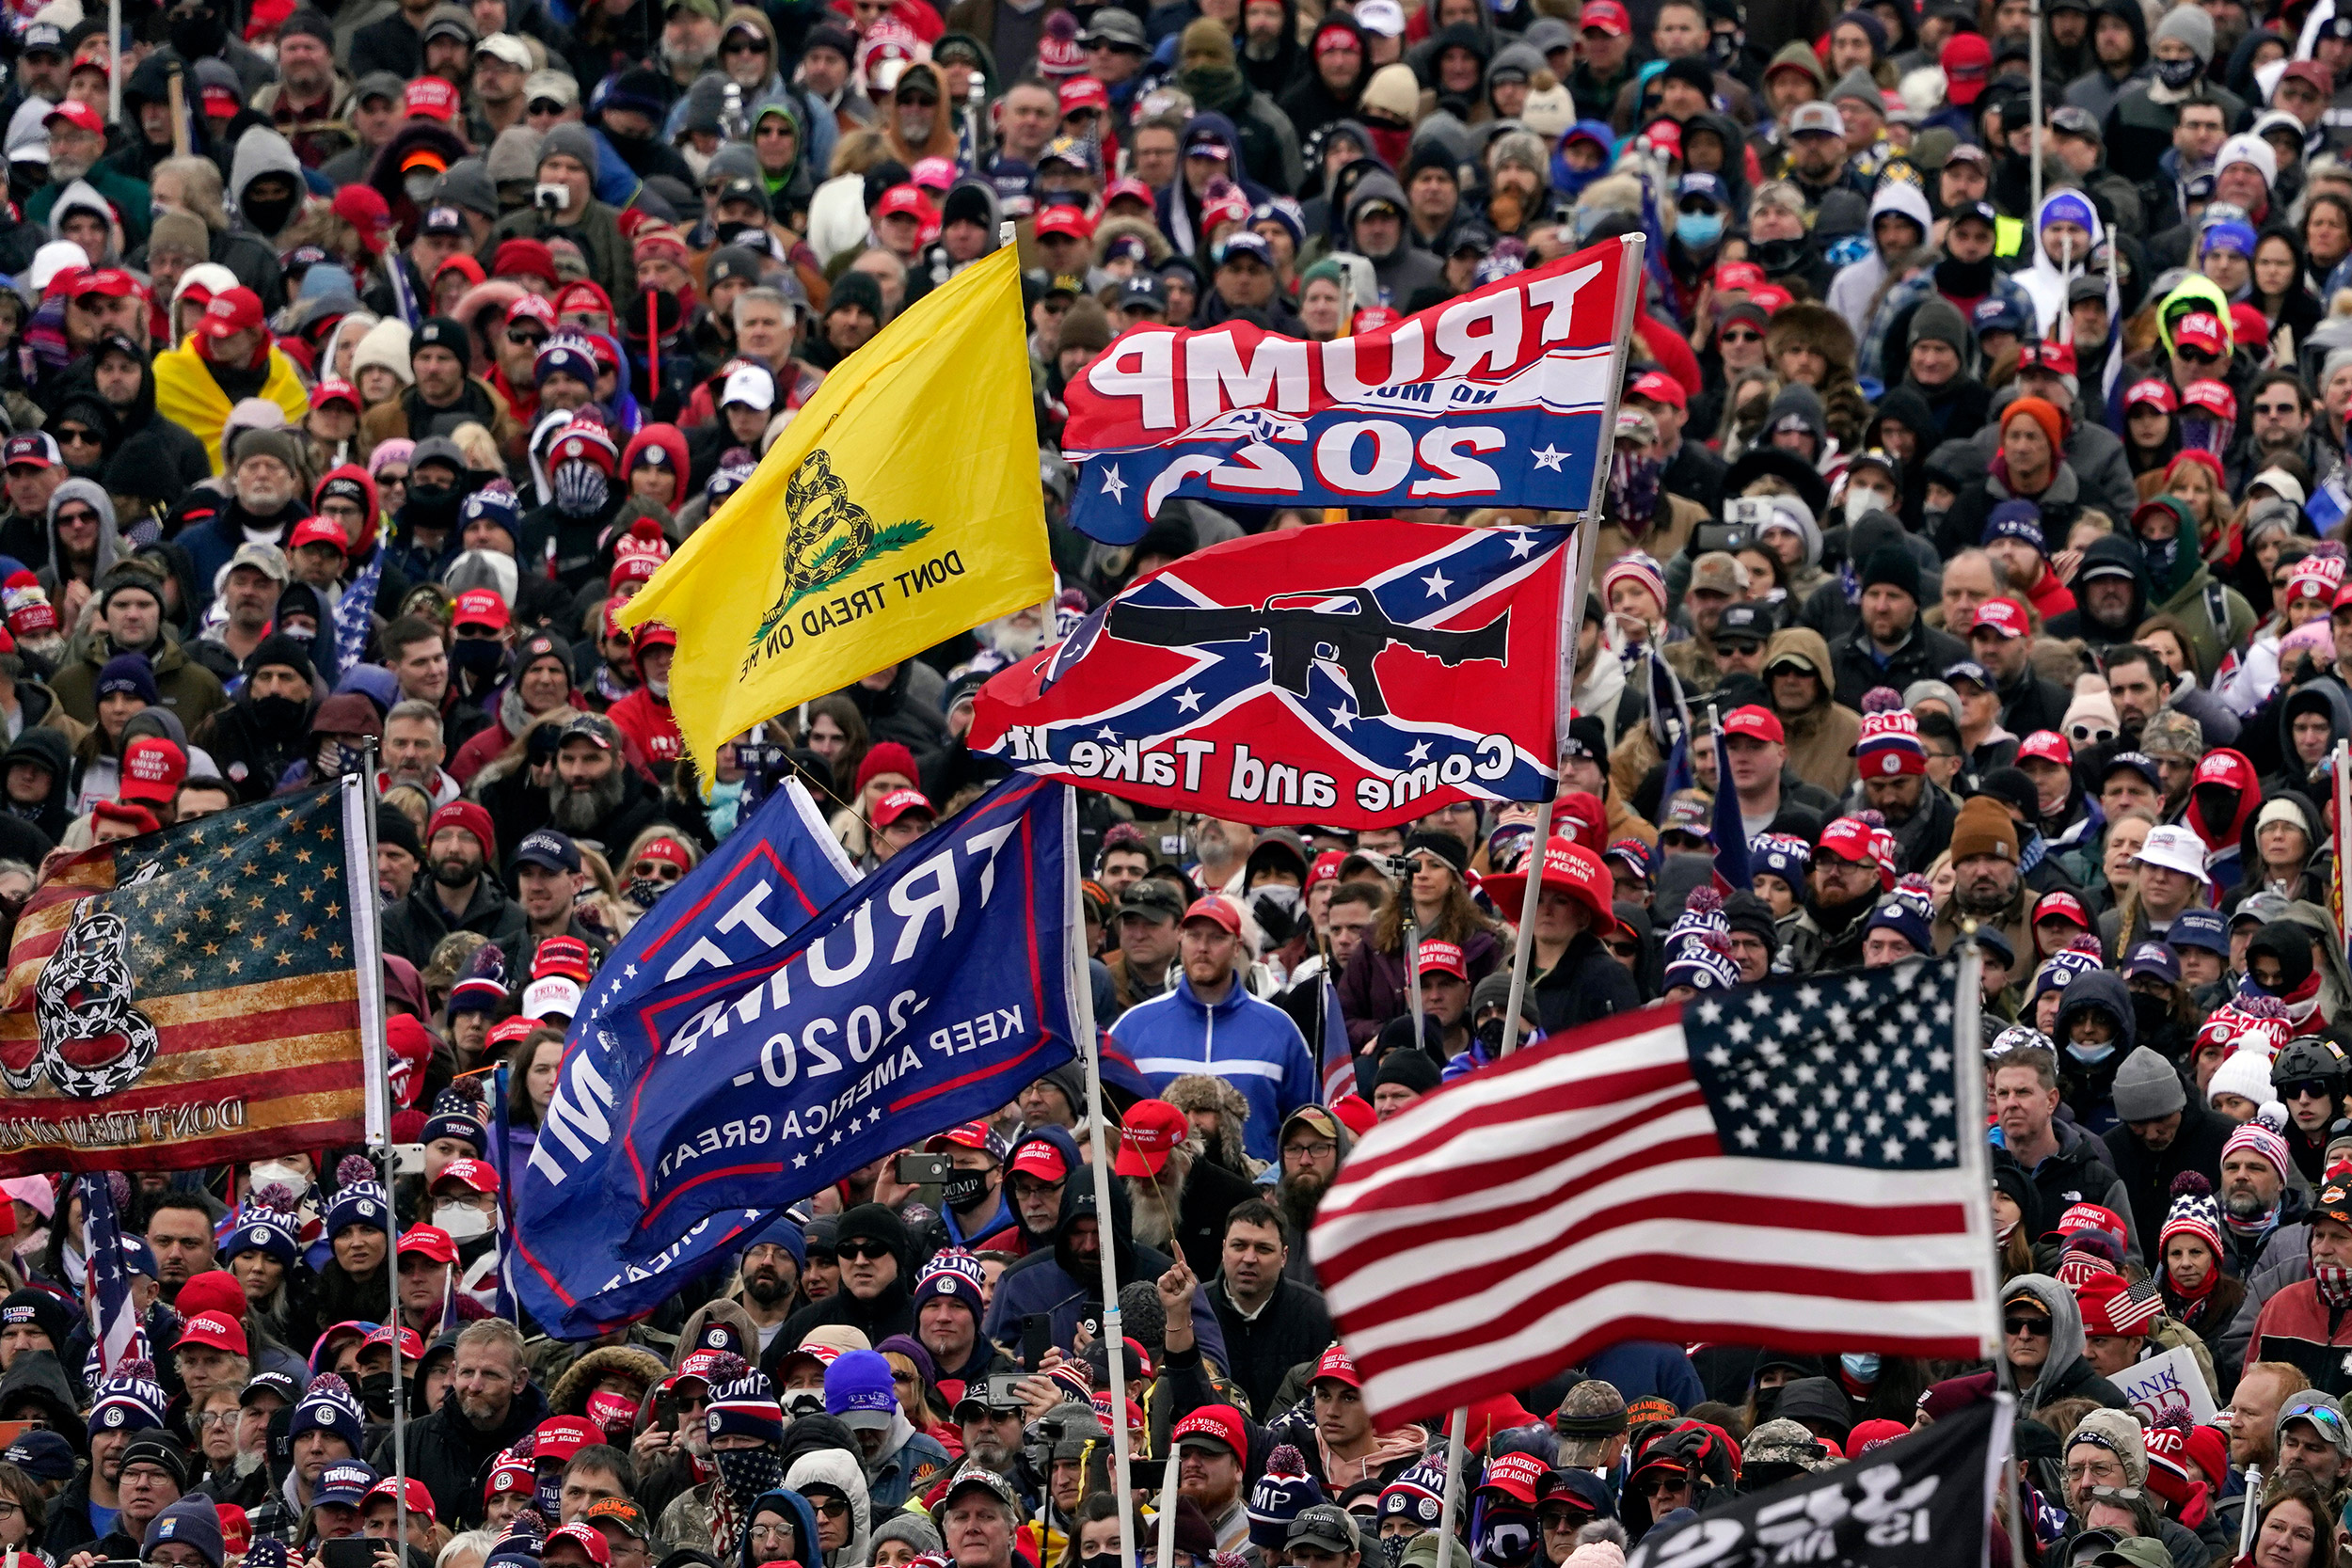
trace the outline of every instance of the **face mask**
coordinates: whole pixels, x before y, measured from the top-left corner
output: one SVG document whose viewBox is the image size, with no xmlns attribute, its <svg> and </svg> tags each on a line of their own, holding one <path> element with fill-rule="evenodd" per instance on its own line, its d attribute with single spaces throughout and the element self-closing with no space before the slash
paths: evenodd
<svg viewBox="0 0 2352 1568">
<path fill-rule="evenodd" d="M 1502 1044 L 1505 1020 L 1500 1015 L 1477 1025 L 1474 1034 L 1479 1042 L 1485 1046 L 1489 1054 L 1500 1053 Z"/>
<path fill-rule="evenodd" d="M 1844 515 L 1849 524 L 1856 523 L 1874 511 L 1894 513 L 1895 503 L 1892 497 L 1875 490 L 1850 487 L 1844 498 Z"/>
<path fill-rule="evenodd" d="M 823 1413 L 825 1407 L 822 1390 L 801 1389 L 787 1393 L 781 1402 L 787 1416 L 792 1418 Z"/>
<path fill-rule="evenodd" d="M 1948 293 L 1964 297 L 1979 297 L 1990 292 L 1994 269 L 1990 256 L 1975 261 L 1947 259 L 1937 264 L 1934 274 L 1937 281 Z"/>
<path fill-rule="evenodd" d="M 1409 1537 L 1400 1534 L 1379 1539 L 1378 1544 L 1386 1568 L 1401 1568 L 1405 1550 L 1409 1544 Z M 1090 1559 L 1086 1568 L 1096 1568 Z"/>
<path fill-rule="evenodd" d="M 629 879 L 623 891 L 625 899 L 641 911 L 648 910 L 673 885 L 654 878 Z"/>
<path fill-rule="evenodd" d="M 442 1229 L 455 1242 L 462 1242 L 488 1234 L 495 1228 L 491 1214 L 470 1207 L 453 1205 L 437 1211 L 433 1221 L 434 1225 Z"/>
<path fill-rule="evenodd" d="M 2139 1037 L 2146 1038 L 2163 1029 L 2170 1020 L 2170 1004 L 2166 998 L 2135 993 L 2132 1002 L 2136 1029 Z"/>
<path fill-rule="evenodd" d="M 1881 1366 L 1881 1355 L 1871 1353 L 1840 1354 L 1841 1368 L 1848 1376 L 1860 1383 L 1874 1383 L 1879 1376 Z"/>
<path fill-rule="evenodd" d="M 961 1211 L 971 1206 L 979 1199 L 985 1189 L 985 1172 L 955 1170 L 941 1185 L 942 1196 L 950 1208 Z"/>
<path fill-rule="evenodd" d="M 2202 71 L 2203 65 L 2193 56 L 2185 60 L 2153 60 L 2154 72 L 2158 80 L 2169 88 L 2178 90 L 2187 87 Z"/>
<path fill-rule="evenodd" d="M 1742 46 L 1741 35 L 1736 32 L 1718 32 L 1710 35 L 1708 52 L 1709 60 L 1717 71 L 1726 71 L 1739 55 Z"/>
<path fill-rule="evenodd" d="M 1931 536 L 1938 530 L 1948 509 L 1938 507 L 1922 507 L 1923 532 Z"/>
<path fill-rule="evenodd" d="M 250 1188 L 256 1192 L 272 1185 L 281 1186 L 290 1194 L 300 1196 L 310 1185 L 309 1179 L 294 1167 L 276 1163 L 253 1165 L 250 1172 Z"/>
<path fill-rule="evenodd" d="M 2192 791 L 2201 816 L 2208 828 L 2215 832 L 2226 832 L 2234 823 L 2239 807 L 2241 796 L 2238 790 L 2229 784 L 2197 784 Z"/>
<path fill-rule="evenodd" d="M 765 250 L 764 232 L 758 225 L 738 222 L 723 222 L 715 226 L 715 236 L 720 246 L 733 245 L 743 242 L 748 235 L 764 242 L 753 245 L 755 250 Z"/>
<path fill-rule="evenodd" d="M 298 736 L 303 730 L 303 721 L 310 711 L 305 703 L 297 703 L 288 696 L 255 696 L 254 701 L 254 720 L 264 736 Z"/>
<path fill-rule="evenodd" d="M 605 507 L 610 488 L 610 478 L 593 464 L 576 461 L 559 464 L 552 476 L 554 498 L 559 510 L 568 516 L 580 517 L 594 515 Z"/>
<path fill-rule="evenodd" d="M 207 8 L 190 14 L 174 14 L 169 24 L 168 36 L 173 46 L 186 61 L 195 61 L 219 54 L 226 42 L 226 35 L 220 15 Z"/>
<path fill-rule="evenodd" d="M 452 641 L 450 658 L 455 668 L 469 674 L 485 675 L 493 673 L 500 669 L 503 661 L 505 651 L 501 642 L 495 639 L 460 637 Z"/>
<path fill-rule="evenodd" d="M 1751 244 L 1751 258 L 1770 275 L 1778 276 L 1794 270 L 1801 265 L 1804 258 L 1805 242 L 1798 239 L 1784 239 Z"/>
<path fill-rule="evenodd" d="M 411 483 L 406 490 L 402 514 L 413 526 L 444 530 L 451 525 L 459 498 L 453 485 Z"/>
<path fill-rule="evenodd" d="M 1119 1553 L 1097 1553 L 1082 1558 L 1081 1568 L 1119 1568 L 1122 1560 Z"/>
<path fill-rule="evenodd" d="M 277 198 L 250 199 L 241 204 L 240 213 L 263 235 L 275 234 L 281 230 L 295 210 L 296 198 L 289 197 Z"/>
<path fill-rule="evenodd" d="M 1708 250 L 1719 242 L 1724 230 L 1725 221 L 1722 214 L 1683 213 L 1677 215 L 1675 235 L 1688 249 Z"/>
<path fill-rule="evenodd" d="M 378 1418 L 389 1420 L 393 1410 L 393 1385 L 391 1372 L 386 1371 L 364 1374 L 358 1380 L 358 1396 L 363 1408 Z"/>
<path fill-rule="evenodd" d="M 2104 1061 L 2113 1054 L 2116 1048 L 2114 1043 L 2090 1044 L 2069 1041 L 2065 1047 L 2068 1055 L 2083 1066 L 2094 1066 Z"/>
<path fill-rule="evenodd" d="M 536 1479 L 534 1488 L 534 1506 L 548 1519 L 561 1518 L 561 1471 L 560 1467 L 551 1472 L 540 1474 Z"/>
<path fill-rule="evenodd" d="M 616 1440 L 626 1436 L 633 1426 L 637 1408 L 635 1402 L 624 1395 L 601 1390 L 590 1395 L 584 1407 L 587 1419 Z"/>
</svg>

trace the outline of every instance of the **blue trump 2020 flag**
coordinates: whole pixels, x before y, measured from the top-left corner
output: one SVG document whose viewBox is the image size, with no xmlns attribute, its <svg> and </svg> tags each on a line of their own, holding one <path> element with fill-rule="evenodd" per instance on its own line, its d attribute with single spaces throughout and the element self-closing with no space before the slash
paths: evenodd
<svg viewBox="0 0 2352 1568">
<path fill-rule="evenodd" d="M 680 1246 L 645 1264 L 620 1270 L 603 1195 L 604 1168 L 612 1151 L 616 1104 L 644 1067 L 644 1056 L 623 1054 L 612 1022 L 629 1004 L 680 975 L 718 974 L 772 954 L 858 879 L 814 803 L 798 783 L 787 783 L 638 922 L 601 967 L 572 1024 L 554 1095 L 529 1161 L 504 1174 L 514 1202 L 513 1284 L 522 1304 L 541 1326 L 560 1338 L 583 1338 L 644 1313 L 726 1255 L 728 1243 L 765 1223 L 766 1210 L 704 1225 Z"/>
<path fill-rule="evenodd" d="M 790 1204 L 890 1152 L 1005 1105 L 1026 1084 L 1077 1053 L 1071 1010 L 1074 798 L 1068 786 L 1017 775 L 899 854 L 809 922 L 774 954 L 720 974 L 690 975 L 657 988 L 611 1022 L 623 1056 L 646 1063 L 623 1096 L 617 1149 L 605 1167 L 604 1190 L 621 1258 L 654 1256 L 714 1215 Z"/>
</svg>

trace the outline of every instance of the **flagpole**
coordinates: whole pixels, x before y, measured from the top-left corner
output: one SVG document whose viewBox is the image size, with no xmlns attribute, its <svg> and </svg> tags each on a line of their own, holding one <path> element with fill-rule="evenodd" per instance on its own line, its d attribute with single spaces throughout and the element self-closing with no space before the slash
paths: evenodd
<svg viewBox="0 0 2352 1568">
<path fill-rule="evenodd" d="M 1991 1182 L 1981 1022 L 1981 954 L 1977 939 L 1978 922 L 1965 918 L 1958 943 L 1959 970 L 1953 1013 L 1953 1045 L 1960 1156 L 1970 1187 L 1963 1209 L 1971 1243 L 1972 1289 L 1985 1310 L 1981 1353 L 1990 1357 L 2000 1348 L 1999 1291 L 1990 1204 Z"/>
<path fill-rule="evenodd" d="M 1404 952 L 1414 1049 L 1425 1051 L 1422 991 L 1418 956 L 1422 937 L 1413 905 L 1411 876 L 1408 872 L 1402 893 L 1404 914 L 1403 921 Z"/>
<path fill-rule="evenodd" d="M 381 899 L 375 877 L 378 850 L 377 743 L 370 738 L 363 748 L 359 789 L 362 796 L 366 880 L 351 889 L 355 933 L 364 921 L 373 939 L 363 942 L 355 936 L 355 949 L 362 958 L 357 978 L 363 997 L 373 994 L 374 1006 L 361 1007 L 361 1026 L 372 1037 L 375 1057 L 383 1069 L 369 1073 L 370 1134 L 373 1138 L 388 1201 L 396 1189 L 396 1161 L 389 1124 L 391 1115 L 381 956 Z M 388 1268 L 392 1388 L 391 1424 L 395 1465 L 396 1539 L 405 1550 L 408 1513 L 405 1445 L 405 1398 L 401 1361 L 397 1214 L 391 1214 Z"/>
<path fill-rule="evenodd" d="M 1467 1465 L 1466 1429 L 1470 1412 L 1468 1405 L 1454 1407 L 1450 1418 L 1446 1470 L 1442 1496 L 1436 1568 L 1450 1568 L 1454 1547 L 1459 1498 L 1465 1489 L 1465 1472 Z M 1506 1022 L 1506 1042 L 1510 1025 Z M 1164 1555 L 1162 1561 L 1171 1560 Z"/>
<path fill-rule="evenodd" d="M 1073 1026 L 1085 1066 L 1092 1175 L 1098 1221 L 1106 1242 L 1113 1209 L 1100 1061 L 1100 1044 L 1092 1004 L 1089 956 L 1084 948 L 1084 915 L 1078 875 L 1076 790 L 1063 786 L 1064 895 L 1067 934 L 1065 956 Z M 1130 1468 L 1131 1448 L 1127 1424 L 1122 1322 L 1113 1246 L 1098 1247 L 1104 1302 L 1103 1329 L 1109 1380 L 1115 1492 L 1120 1512 L 1122 1568 L 1136 1568 L 1139 1544 L 1129 1539 L 1134 1505 Z M 1172 1543 L 1163 1543 L 1160 1561 L 1172 1562 Z M 1173 1509 L 1164 1511 L 1172 1529 Z"/>
</svg>

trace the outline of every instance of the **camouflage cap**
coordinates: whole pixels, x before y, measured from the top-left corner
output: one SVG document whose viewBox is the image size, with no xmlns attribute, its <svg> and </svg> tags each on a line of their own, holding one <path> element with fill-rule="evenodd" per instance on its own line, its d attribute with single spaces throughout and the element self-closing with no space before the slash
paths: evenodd
<svg viewBox="0 0 2352 1568">
<path fill-rule="evenodd" d="M 1783 1418 L 1764 1422 L 1751 1432 L 1741 1448 L 1744 1465 L 1777 1464 L 1796 1465 L 1809 1471 L 1825 1470 L 1839 1463 L 1809 1430 L 1794 1419 Z"/>
<path fill-rule="evenodd" d="M 1616 1435 L 1628 1430 L 1627 1404 L 1620 1391 L 1613 1384 L 1597 1379 L 1585 1379 L 1571 1386 L 1555 1414 L 1553 1424 L 1559 1435 L 1574 1438 L 1597 1438 Z"/>
<path fill-rule="evenodd" d="M 2205 751 L 2201 723 L 2186 714 L 2169 708 L 2160 711 L 2147 721 L 2141 735 L 2139 750 L 2149 755 L 2194 761 Z"/>
</svg>

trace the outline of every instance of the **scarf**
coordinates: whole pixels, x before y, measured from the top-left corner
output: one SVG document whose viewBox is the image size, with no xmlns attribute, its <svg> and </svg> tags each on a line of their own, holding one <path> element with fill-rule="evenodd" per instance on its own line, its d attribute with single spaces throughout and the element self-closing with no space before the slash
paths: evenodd
<svg viewBox="0 0 2352 1568">
<path fill-rule="evenodd" d="M 2221 1275 L 2221 1270 L 2217 1261 L 2208 1269 L 2201 1284 L 2193 1289 L 2179 1284 L 2168 1266 L 2163 1272 L 2161 1290 L 2169 1314 L 2188 1326 L 2196 1326 L 2210 1306 L 2210 1300 Z"/>
<path fill-rule="evenodd" d="M 2332 1308 L 2341 1309 L 2352 1306 L 2352 1268 L 2342 1265 L 2313 1263 L 2312 1279 L 2320 1300 Z"/>
<path fill-rule="evenodd" d="M 2244 1248 L 2245 1255 L 2250 1256 L 2259 1249 L 2257 1243 L 2275 1227 L 2282 1203 L 2275 1203 L 2266 1212 L 2251 1219 L 2241 1219 L 2224 1209 L 2221 1216 L 2227 1228 L 2244 1243 L 2249 1243 Z"/>
</svg>

